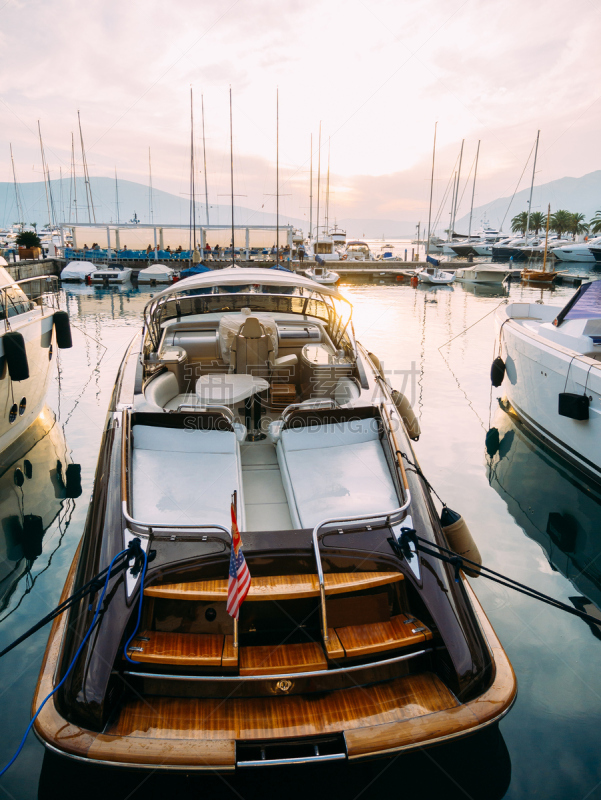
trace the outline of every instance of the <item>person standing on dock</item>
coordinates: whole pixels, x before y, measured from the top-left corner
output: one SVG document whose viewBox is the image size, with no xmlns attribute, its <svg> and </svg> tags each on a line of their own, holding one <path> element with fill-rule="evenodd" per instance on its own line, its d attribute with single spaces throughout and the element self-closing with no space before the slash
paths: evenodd
<svg viewBox="0 0 601 800">
<path fill-rule="evenodd" d="M 304 260 L 305 254 L 305 248 L 303 244 L 301 244 L 298 249 L 299 262 L 302 264 Z"/>
</svg>

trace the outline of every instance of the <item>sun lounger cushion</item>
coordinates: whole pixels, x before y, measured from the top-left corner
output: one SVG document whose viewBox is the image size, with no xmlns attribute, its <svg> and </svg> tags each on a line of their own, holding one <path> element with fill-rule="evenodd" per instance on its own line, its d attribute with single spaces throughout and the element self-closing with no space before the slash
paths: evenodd
<svg viewBox="0 0 601 800">
<path fill-rule="evenodd" d="M 164 428 L 136 424 L 133 428 L 132 493 L 133 516 L 141 521 L 150 522 L 197 524 L 219 523 L 229 529 L 231 524 L 230 510 L 231 496 L 235 489 L 238 493 L 238 520 L 240 527 L 244 530 L 244 507 L 239 446 L 235 432 Z"/>
<path fill-rule="evenodd" d="M 399 501 L 379 437 L 377 423 L 374 419 L 284 430 L 277 445 L 277 455 L 293 521 L 300 528 L 311 528 L 324 519 L 388 511 L 398 507 Z"/>
</svg>

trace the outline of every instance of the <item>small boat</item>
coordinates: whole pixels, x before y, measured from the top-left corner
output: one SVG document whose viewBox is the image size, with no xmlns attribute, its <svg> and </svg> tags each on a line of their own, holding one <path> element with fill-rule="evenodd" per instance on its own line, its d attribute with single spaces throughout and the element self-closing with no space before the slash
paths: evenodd
<svg viewBox="0 0 601 800">
<path fill-rule="evenodd" d="M 340 275 L 334 271 L 330 271 L 327 267 L 317 265 L 306 270 L 305 271 L 305 275 L 310 279 L 322 285 L 326 285 L 330 286 L 335 285 L 340 281 Z"/>
<path fill-rule="evenodd" d="M 428 266 L 417 272 L 417 278 L 420 283 L 425 283 L 441 285 L 452 283 L 455 279 L 456 273 L 441 270 L 438 266 Z"/>
<path fill-rule="evenodd" d="M 35 721 L 35 732 L 50 750 L 87 763 L 169 770 L 226 772 L 246 768 L 359 761 L 422 748 L 468 736 L 496 723 L 512 707 L 517 685 L 508 659 L 463 572 L 424 551 L 418 554 L 402 530 L 417 530 L 434 548 L 448 543 L 426 482 L 403 464 L 415 461 L 410 439 L 420 434 L 409 402 L 382 378 L 382 364 L 354 339 L 351 305 L 336 289 L 284 271 L 228 268 L 185 279 L 155 295 L 145 308 L 143 330 L 130 342 L 118 375 L 102 441 L 97 475 L 83 538 L 66 581 L 63 598 L 82 587 L 132 540 L 143 562 L 113 576 L 93 637 L 82 638 L 95 616 L 86 597 L 54 621 L 34 698 L 35 707 L 64 678 Z M 228 577 L 240 530 L 250 581 L 238 614 L 228 614 Z"/>
<path fill-rule="evenodd" d="M 164 264 L 156 263 L 158 264 L 152 264 L 148 267 L 139 271 L 137 280 L 139 284 L 150 284 L 169 283 L 173 282 L 175 271 L 170 267 Z"/>
<path fill-rule="evenodd" d="M 60 277 L 62 281 L 75 282 L 85 282 L 88 277 L 97 269 L 97 265 L 88 261 L 70 261 L 63 269 L 61 272 Z"/>
<path fill-rule="evenodd" d="M 601 280 L 582 285 L 565 307 L 517 302 L 499 308 L 495 315 L 501 338 L 501 358 L 505 366 L 502 386 L 508 402 L 519 418 L 532 428 L 541 438 L 573 464 L 599 481 L 601 477 L 601 343 Z"/>
<path fill-rule="evenodd" d="M 89 279 L 92 283 L 111 284 L 121 284 L 130 280 L 133 269 L 116 264 L 109 266 L 107 265 L 96 269 L 90 274 Z"/>
<path fill-rule="evenodd" d="M 310 260 L 315 259 L 317 255 L 325 261 L 336 261 L 340 260 L 340 253 L 337 247 L 337 243 L 331 235 L 325 229 L 321 234 L 318 229 L 317 235 L 315 240 L 306 246 L 306 257 Z"/>
</svg>

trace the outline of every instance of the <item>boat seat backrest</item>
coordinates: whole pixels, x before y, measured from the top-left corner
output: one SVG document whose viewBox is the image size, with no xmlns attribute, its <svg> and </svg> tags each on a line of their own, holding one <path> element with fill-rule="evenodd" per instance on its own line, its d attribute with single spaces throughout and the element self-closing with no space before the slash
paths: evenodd
<svg viewBox="0 0 601 800">
<path fill-rule="evenodd" d="M 234 338 L 232 345 L 230 362 L 235 372 L 239 374 L 259 374 L 269 371 L 273 356 L 273 347 L 271 339 L 258 319 L 254 317 L 248 317 L 244 324 Z"/>
<path fill-rule="evenodd" d="M 171 372 L 163 372 L 151 380 L 146 386 L 144 390 L 144 396 L 146 401 L 156 406 L 163 408 L 179 393 L 179 386 L 176 376 Z"/>
</svg>

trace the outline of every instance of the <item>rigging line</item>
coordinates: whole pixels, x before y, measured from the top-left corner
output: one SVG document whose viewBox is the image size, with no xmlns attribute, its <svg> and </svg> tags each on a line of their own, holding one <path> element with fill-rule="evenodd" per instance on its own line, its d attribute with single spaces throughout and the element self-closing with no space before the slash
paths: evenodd
<svg viewBox="0 0 601 800">
<path fill-rule="evenodd" d="M 464 334 L 495 311 L 502 305 L 507 303 L 507 298 L 504 298 L 500 303 L 475 322 L 470 325 L 462 331 L 437 348 L 439 351 L 448 345 L 453 341 L 460 336 Z"/>
<path fill-rule="evenodd" d="M 441 216 L 452 184 L 454 179 L 455 166 L 457 166 L 458 156 L 454 165 L 442 200 L 439 207 L 433 226 L 433 230 L 436 230 L 438 224 Z"/>
<path fill-rule="evenodd" d="M 518 189 L 527 167 L 531 156 L 534 150 L 535 145 L 533 144 L 532 148 L 529 155 L 512 196 L 504 216 L 500 226 L 498 230 L 502 230 L 506 218 L 516 193 L 517 193 Z"/>
</svg>

